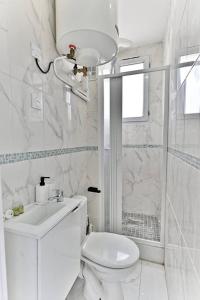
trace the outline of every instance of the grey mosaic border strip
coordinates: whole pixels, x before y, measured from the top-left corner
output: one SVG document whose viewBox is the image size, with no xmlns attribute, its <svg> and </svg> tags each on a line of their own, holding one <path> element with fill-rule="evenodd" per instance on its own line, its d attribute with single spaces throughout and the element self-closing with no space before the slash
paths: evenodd
<svg viewBox="0 0 200 300">
<path fill-rule="evenodd" d="M 138 149 L 143 149 L 147 148 L 154 149 L 158 149 L 156 148 L 162 149 L 163 147 L 163 145 L 155 144 L 126 144 L 122 146 L 124 147 L 123 148 Z"/>
<path fill-rule="evenodd" d="M 168 147 L 168 152 L 176 157 L 180 159 L 191 166 L 199 170 L 200 170 L 200 158 L 194 156 L 181 151 L 175 149 L 170 147 Z"/>
<path fill-rule="evenodd" d="M 17 153 L 1 154 L 0 157 L 0 165 L 9 164 L 24 161 L 38 159 L 50 157 L 54 156 L 58 156 L 68 154 L 81 152 L 88 151 L 97 151 L 99 147 L 95 146 L 84 146 L 82 147 L 66 148 L 49 150 L 37 151 L 31 152 Z"/>
</svg>

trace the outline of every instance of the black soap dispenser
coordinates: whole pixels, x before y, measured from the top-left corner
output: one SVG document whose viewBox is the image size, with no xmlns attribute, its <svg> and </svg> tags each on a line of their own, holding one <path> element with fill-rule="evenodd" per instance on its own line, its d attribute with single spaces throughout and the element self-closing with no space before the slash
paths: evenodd
<svg viewBox="0 0 200 300">
<path fill-rule="evenodd" d="M 49 177 L 42 177 L 44 176 L 40 177 L 40 185 L 39 183 L 36 187 L 36 202 L 41 203 L 49 202 L 48 201 L 48 185 L 46 185 L 45 180 L 46 179 L 51 178 Z"/>
</svg>

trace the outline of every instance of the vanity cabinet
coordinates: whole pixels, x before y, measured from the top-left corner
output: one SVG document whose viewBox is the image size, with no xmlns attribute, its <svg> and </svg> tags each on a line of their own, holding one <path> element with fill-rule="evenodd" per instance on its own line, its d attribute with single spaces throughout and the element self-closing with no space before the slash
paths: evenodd
<svg viewBox="0 0 200 300">
<path fill-rule="evenodd" d="M 70 212 L 45 232 L 45 234 L 38 236 L 34 234 L 27 233 L 18 231 L 14 232 L 15 231 L 5 229 L 6 256 L 7 266 L 8 290 L 8 300 L 64 300 L 69 292 L 80 271 L 80 213 L 78 209 L 75 209 Z"/>
</svg>

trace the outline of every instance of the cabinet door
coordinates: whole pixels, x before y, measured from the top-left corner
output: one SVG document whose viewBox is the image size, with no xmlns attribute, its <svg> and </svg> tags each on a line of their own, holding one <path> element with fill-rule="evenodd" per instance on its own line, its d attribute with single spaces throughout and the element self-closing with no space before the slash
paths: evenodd
<svg viewBox="0 0 200 300">
<path fill-rule="evenodd" d="M 38 248 L 38 264 L 39 262 L 38 277 L 39 300 L 64 300 L 69 292 L 80 271 L 80 211 L 75 211 L 67 216 L 50 231 L 39 241 Z"/>
</svg>

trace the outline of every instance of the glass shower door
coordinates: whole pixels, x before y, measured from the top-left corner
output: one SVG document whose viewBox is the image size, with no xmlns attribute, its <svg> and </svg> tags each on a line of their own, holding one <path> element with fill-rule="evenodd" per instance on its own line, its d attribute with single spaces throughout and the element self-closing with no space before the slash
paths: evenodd
<svg viewBox="0 0 200 300">
<path fill-rule="evenodd" d="M 104 155 L 104 190 L 105 208 L 106 230 L 112 232 L 118 233 L 138 239 L 159 242 L 164 239 L 163 233 L 165 192 L 166 154 L 167 132 L 165 132 L 166 122 L 164 113 L 166 104 L 166 97 L 165 88 L 167 85 L 167 78 L 164 71 L 158 70 L 143 74 L 146 81 L 144 88 L 143 94 L 148 102 L 148 106 L 147 114 L 139 119 L 132 118 L 130 121 L 123 117 L 123 98 L 125 94 L 123 90 L 126 87 L 126 94 L 131 95 L 126 84 L 124 83 L 122 74 L 104 78 L 104 144 L 103 149 Z M 135 72 L 129 76 L 142 75 Z"/>
</svg>

